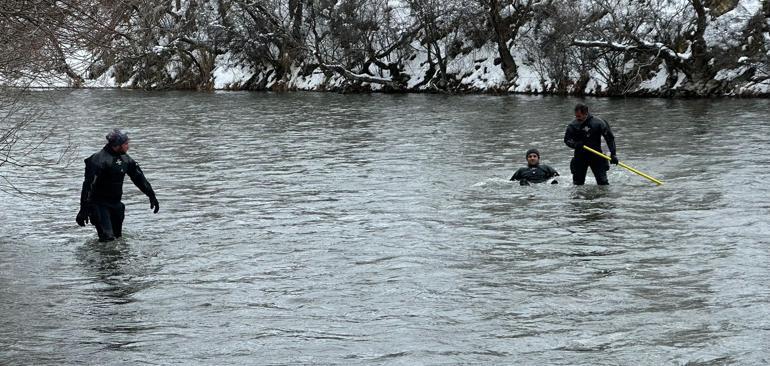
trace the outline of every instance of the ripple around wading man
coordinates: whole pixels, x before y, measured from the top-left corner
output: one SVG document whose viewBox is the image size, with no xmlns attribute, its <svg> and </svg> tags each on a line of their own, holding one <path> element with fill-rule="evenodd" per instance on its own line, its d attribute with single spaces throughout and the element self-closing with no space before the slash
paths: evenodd
<svg viewBox="0 0 770 366">
<path fill-rule="evenodd" d="M 132 148 L 165 207 L 158 215 L 147 215 L 147 200 L 127 183 L 125 233 L 121 240 L 100 244 L 91 230 L 78 230 L 73 221 L 83 177 L 81 161 L 47 174 L 43 168 L 24 184 L 54 203 L 8 197 L 0 198 L 0 310 L 0 357 L 9 364 L 53 365 L 150 363 L 221 364 L 512 364 L 535 365 L 614 364 L 768 364 L 770 331 L 767 222 L 770 172 L 761 162 L 770 160 L 766 102 L 747 100 L 678 101 L 591 99 L 589 103 L 612 123 L 621 160 L 666 182 L 659 187 L 615 165 L 609 172 L 610 187 L 597 187 L 589 172 L 586 186 L 572 186 L 569 165 L 572 152 L 561 141 L 575 98 L 404 95 L 169 93 L 77 91 L 60 97 L 54 111 L 34 123 L 64 125 L 81 148 L 98 146 L 94 133 L 122 126 L 136 139 Z M 522 186 L 508 180 L 533 143 L 560 174 L 559 184 Z"/>
<path fill-rule="evenodd" d="M 105 300 L 116 303 L 128 303 L 135 300 L 132 295 L 152 286 L 151 274 L 152 269 L 150 264 L 152 257 L 135 252 L 128 243 L 133 238 L 127 238 L 106 244 L 98 242 L 98 240 L 91 240 L 77 249 L 77 257 L 83 266 L 86 275 L 94 280 L 95 292 L 104 297 Z"/>
</svg>

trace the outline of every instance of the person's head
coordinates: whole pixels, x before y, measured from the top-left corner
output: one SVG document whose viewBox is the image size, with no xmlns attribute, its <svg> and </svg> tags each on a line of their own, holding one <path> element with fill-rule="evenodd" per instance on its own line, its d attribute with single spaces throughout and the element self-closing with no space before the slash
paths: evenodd
<svg viewBox="0 0 770 366">
<path fill-rule="evenodd" d="M 527 150 L 526 155 L 527 164 L 531 167 L 539 165 L 540 155 L 539 151 L 536 149 L 532 148 L 532 149 Z"/>
<path fill-rule="evenodd" d="M 586 120 L 589 114 L 589 110 L 587 105 L 581 103 L 577 103 L 574 109 L 575 115 L 576 120 L 577 120 L 582 123 Z"/>
<path fill-rule="evenodd" d="M 129 139 L 128 135 L 119 129 L 116 128 L 106 135 L 106 137 L 108 144 L 112 149 L 114 151 L 118 153 L 126 153 L 129 148 Z"/>
</svg>

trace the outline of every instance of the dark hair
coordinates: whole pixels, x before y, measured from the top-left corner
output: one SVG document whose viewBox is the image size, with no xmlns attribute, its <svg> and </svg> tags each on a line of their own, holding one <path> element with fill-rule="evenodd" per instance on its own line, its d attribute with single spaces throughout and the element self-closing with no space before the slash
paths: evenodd
<svg viewBox="0 0 770 366">
<path fill-rule="evenodd" d="M 527 150 L 525 157 L 528 157 L 529 155 L 534 153 L 535 154 L 538 156 L 539 159 L 540 155 L 540 154 L 538 150 L 534 148 Z"/>
<path fill-rule="evenodd" d="M 586 105 L 582 103 L 579 103 L 575 105 L 574 111 L 577 112 L 579 111 L 580 112 L 584 114 L 587 114 L 589 110 L 587 105 Z"/>
</svg>

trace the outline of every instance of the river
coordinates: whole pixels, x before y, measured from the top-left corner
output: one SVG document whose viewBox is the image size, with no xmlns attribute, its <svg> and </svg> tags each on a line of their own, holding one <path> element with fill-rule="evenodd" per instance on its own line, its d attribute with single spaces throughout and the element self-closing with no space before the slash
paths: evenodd
<svg viewBox="0 0 770 366">
<path fill-rule="evenodd" d="M 51 158 L 69 141 L 78 148 L 65 163 L 44 167 L 0 167 L 0 173 L 26 194 L 0 191 L 0 363 L 11 365 L 251 364 L 256 365 L 423 365 L 446 364 L 533 365 L 758 365 L 770 363 L 770 228 L 767 223 L 770 206 L 770 106 L 763 99 L 713 99 L 695 100 L 570 98 L 533 96 L 351 95 L 324 93 L 210 93 L 81 90 L 34 92 L 27 98 L 38 115 L 29 128 L 55 127 L 39 154 Z M 125 128 L 132 140 L 129 154 L 138 161 L 159 196 L 160 212 L 152 215 L 147 198 L 126 178 L 123 200 L 127 208 L 123 240 L 97 243 L 95 230 L 74 224 L 84 171 L 82 160 L 102 147 L 105 134 L 113 127 Z M 572 186 L 569 168 L 570 150 L 561 141 L 575 102 L 585 101 L 595 114 L 611 122 L 621 161 L 666 182 L 661 187 L 614 165 L 608 187 L 597 187 L 590 172 L 585 187 Z M 543 161 L 561 173 L 560 184 L 523 187 L 508 180 L 530 146 L 540 148 Z"/>
</svg>

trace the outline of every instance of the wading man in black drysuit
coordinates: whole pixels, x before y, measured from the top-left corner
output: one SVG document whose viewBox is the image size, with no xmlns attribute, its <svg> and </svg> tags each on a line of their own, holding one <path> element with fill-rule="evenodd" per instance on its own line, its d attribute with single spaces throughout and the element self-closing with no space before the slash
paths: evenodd
<svg viewBox="0 0 770 366">
<path fill-rule="evenodd" d="M 541 183 L 546 181 L 549 179 L 559 175 L 558 172 L 549 166 L 544 164 L 540 164 L 540 152 L 536 149 L 531 149 L 526 152 L 527 167 L 519 168 L 513 175 L 510 180 L 513 181 L 519 181 L 520 185 L 528 185 L 531 183 Z M 555 179 L 551 184 L 556 184 L 558 183 Z"/>
<path fill-rule="evenodd" d="M 150 200 L 150 207 L 156 214 L 160 208 L 154 192 L 139 166 L 130 156 L 126 154 L 129 148 L 129 137 L 118 129 L 115 129 L 106 136 L 108 142 L 102 149 L 85 160 L 85 177 L 82 188 L 80 204 L 80 210 L 76 217 L 77 224 L 83 226 L 90 221 L 96 228 L 100 241 L 110 241 L 121 237 L 125 206 L 121 201 L 124 176 L 128 174 L 132 181 Z"/>
<path fill-rule="evenodd" d="M 573 184 L 578 185 L 584 185 L 588 167 L 590 167 L 598 185 L 608 185 L 607 172 L 609 165 L 607 160 L 584 149 L 583 145 L 601 152 L 601 137 L 603 136 L 610 151 L 611 163 L 618 164 L 615 141 L 614 136 L 607 122 L 588 113 L 588 106 L 578 103 L 575 107 L 575 119 L 567 127 L 564 138 L 565 144 L 575 150 L 570 165 L 570 169 L 573 176 Z"/>
</svg>

